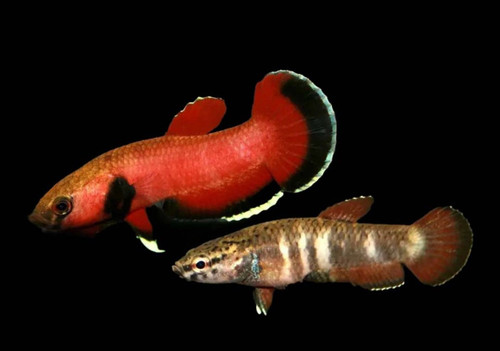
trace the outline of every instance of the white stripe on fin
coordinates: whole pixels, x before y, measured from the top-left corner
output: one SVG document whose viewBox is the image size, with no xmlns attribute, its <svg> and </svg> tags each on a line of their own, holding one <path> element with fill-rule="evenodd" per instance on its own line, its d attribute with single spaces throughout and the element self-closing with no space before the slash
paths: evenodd
<svg viewBox="0 0 500 351">
<path fill-rule="evenodd" d="M 270 200 L 265 203 L 251 209 L 242 213 L 233 215 L 228 217 L 224 217 L 220 218 L 223 220 L 230 221 L 237 221 L 248 218 L 259 213 L 268 209 L 276 204 L 279 199 L 283 196 L 283 193 L 284 192 L 280 191 L 274 195 L 273 196 Z"/>
</svg>

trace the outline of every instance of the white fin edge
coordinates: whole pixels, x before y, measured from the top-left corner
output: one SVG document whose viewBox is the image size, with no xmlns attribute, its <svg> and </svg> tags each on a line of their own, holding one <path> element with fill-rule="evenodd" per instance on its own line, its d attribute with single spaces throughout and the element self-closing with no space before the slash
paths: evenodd
<svg viewBox="0 0 500 351">
<path fill-rule="evenodd" d="M 251 209 L 242 213 L 234 215 L 227 217 L 223 217 L 220 219 L 227 221 L 237 221 L 251 217 L 251 216 L 259 214 L 259 213 L 268 209 L 276 204 L 278 200 L 282 197 L 284 193 L 280 191 L 277 193 L 267 202 Z"/>
<path fill-rule="evenodd" d="M 326 158 L 323 166 L 315 176 L 307 183 L 301 187 L 293 190 L 293 194 L 294 193 L 300 192 L 312 186 L 315 182 L 319 180 L 329 166 L 332 160 L 333 155 L 335 151 L 336 145 L 336 141 L 337 127 L 335 115 L 332 106 L 327 97 L 319 87 L 314 84 L 311 80 L 304 76 L 300 74 L 290 71 L 284 70 L 280 70 L 275 72 L 272 72 L 272 74 L 276 74 L 282 72 L 290 73 L 299 79 L 305 81 L 319 96 L 327 110 L 331 122 L 332 128 L 332 147 Z"/>
<path fill-rule="evenodd" d="M 156 240 L 149 240 L 143 237 L 139 236 L 137 236 L 137 237 L 146 248 L 151 251 L 157 253 L 162 253 L 166 251 L 159 248 Z"/>
</svg>

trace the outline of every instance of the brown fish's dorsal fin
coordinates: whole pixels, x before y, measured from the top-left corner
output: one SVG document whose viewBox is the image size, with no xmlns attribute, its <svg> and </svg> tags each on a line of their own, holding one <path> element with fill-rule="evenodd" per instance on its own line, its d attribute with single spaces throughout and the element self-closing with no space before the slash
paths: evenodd
<svg viewBox="0 0 500 351">
<path fill-rule="evenodd" d="M 369 212 L 374 200 L 373 197 L 369 196 L 366 197 L 362 196 L 360 197 L 354 198 L 335 204 L 321 212 L 318 217 L 328 219 L 338 220 L 350 222 L 356 222 L 362 217 Z"/>
<path fill-rule="evenodd" d="M 185 108 L 174 117 L 165 135 L 202 135 L 207 134 L 217 127 L 220 123 L 226 111 L 226 106 L 223 99 L 211 97 L 198 97 L 195 101 L 187 104 Z"/>
</svg>

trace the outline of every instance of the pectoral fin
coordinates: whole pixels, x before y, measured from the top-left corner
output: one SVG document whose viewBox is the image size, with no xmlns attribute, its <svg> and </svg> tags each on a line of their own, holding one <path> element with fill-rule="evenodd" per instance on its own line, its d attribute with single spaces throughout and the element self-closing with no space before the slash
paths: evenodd
<svg viewBox="0 0 500 351">
<path fill-rule="evenodd" d="M 256 310 L 258 314 L 262 314 L 267 315 L 267 313 L 272 303 L 273 298 L 273 294 L 275 289 L 271 287 L 270 288 L 266 287 L 264 288 L 255 288 L 253 295 L 256 306 Z"/>
<path fill-rule="evenodd" d="M 136 234 L 138 238 L 145 247 L 151 251 L 161 253 L 165 251 L 159 248 L 156 240 L 153 236 L 153 228 L 151 224 L 145 209 L 141 209 L 128 214 L 125 220 L 132 228 Z"/>
</svg>

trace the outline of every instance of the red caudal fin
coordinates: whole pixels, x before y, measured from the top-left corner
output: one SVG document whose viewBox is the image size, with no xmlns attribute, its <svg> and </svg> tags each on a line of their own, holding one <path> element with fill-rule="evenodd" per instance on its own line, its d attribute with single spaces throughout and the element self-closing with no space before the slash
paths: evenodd
<svg viewBox="0 0 500 351">
<path fill-rule="evenodd" d="M 336 123 L 333 109 L 327 98 L 320 89 L 309 80 L 303 76 L 290 71 L 278 71 L 268 74 L 256 87 L 252 115 L 254 120 L 272 133 L 273 141 L 267 156 L 266 164 L 273 177 L 284 191 L 295 192 L 301 191 L 312 185 L 323 173 L 331 162 L 336 142 Z"/>
<path fill-rule="evenodd" d="M 404 263 L 422 283 L 430 285 L 441 285 L 456 275 L 466 263 L 472 247 L 472 232 L 468 222 L 462 213 L 450 207 L 435 208 L 411 226 L 408 235 L 408 245 L 407 249 L 408 257 Z"/>
</svg>

